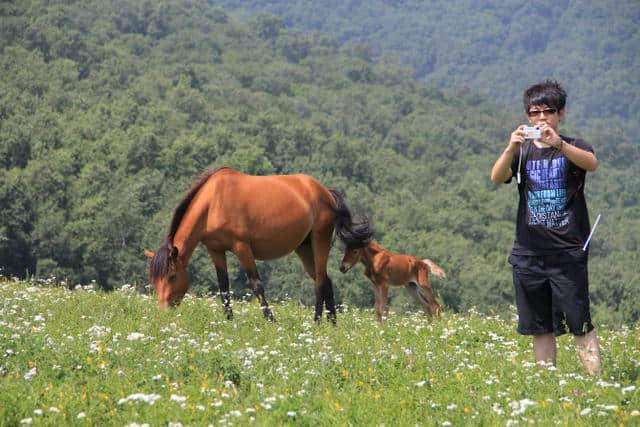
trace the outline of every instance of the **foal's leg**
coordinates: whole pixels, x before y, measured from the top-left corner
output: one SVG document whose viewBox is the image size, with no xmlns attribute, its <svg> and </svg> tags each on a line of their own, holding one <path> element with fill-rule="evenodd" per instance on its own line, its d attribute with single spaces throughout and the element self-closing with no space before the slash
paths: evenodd
<svg viewBox="0 0 640 427">
<path fill-rule="evenodd" d="M 427 283 L 426 287 L 419 286 L 417 289 L 419 297 L 424 300 L 429 307 L 430 312 L 432 316 L 438 317 L 440 316 L 441 308 L 435 297 L 431 288 Z"/>
<path fill-rule="evenodd" d="M 382 311 L 380 303 L 381 301 L 380 291 L 380 287 L 374 282 L 372 280 L 372 288 L 374 295 L 374 306 L 376 313 L 377 319 L 380 323 L 382 320 Z"/>
<path fill-rule="evenodd" d="M 229 282 L 227 270 L 227 262 L 225 252 L 217 252 L 208 248 L 208 251 L 216 270 L 220 293 L 220 297 L 223 304 L 225 314 L 228 320 L 230 320 L 234 317 L 230 303 Z"/>
<path fill-rule="evenodd" d="M 431 309 L 428 303 L 419 295 L 416 283 L 410 283 L 405 286 L 405 288 L 407 291 L 415 300 L 422 307 L 423 311 L 427 314 L 430 319 L 432 318 L 432 314 Z"/>
<path fill-rule="evenodd" d="M 261 305 L 264 317 L 272 321 L 276 320 L 275 319 L 266 299 L 264 292 L 264 288 L 261 280 L 260 280 L 252 251 L 249 245 L 242 243 L 235 246 L 234 251 L 244 269 L 251 284 L 254 294 L 258 299 Z"/>
<path fill-rule="evenodd" d="M 379 308 L 379 320 L 386 320 L 388 317 L 388 308 L 387 304 L 389 284 L 385 282 L 382 282 L 379 288 L 379 295 L 380 299 Z"/>
</svg>

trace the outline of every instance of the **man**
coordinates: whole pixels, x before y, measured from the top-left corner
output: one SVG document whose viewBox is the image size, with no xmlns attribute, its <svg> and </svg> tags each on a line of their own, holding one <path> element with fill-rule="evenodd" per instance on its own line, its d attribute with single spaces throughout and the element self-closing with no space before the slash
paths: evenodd
<svg viewBox="0 0 640 427">
<path fill-rule="evenodd" d="M 556 363 L 556 336 L 566 333 L 566 325 L 574 336 L 579 355 L 586 370 L 591 374 L 600 375 L 600 353 L 597 337 L 590 318 L 587 268 L 588 248 L 584 248 L 590 229 L 588 212 L 584 195 L 585 173 L 597 170 L 598 162 L 592 147 L 586 141 L 566 137 L 557 133 L 558 126 L 565 113 L 566 92 L 558 82 L 548 80 L 532 86 L 525 91 L 523 101 L 529 125 L 539 130 L 539 137 L 522 125 L 513 131 L 506 147 L 496 161 L 491 172 L 491 179 L 495 184 L 509 183 L 515 175 L 518 181 L 519 201 L 515 241 L 509 261 L 513 268 L 513 279 L 519 318 L 518 333 L 533 336 L 533 346 L 536 362 Z"/>
</svg>

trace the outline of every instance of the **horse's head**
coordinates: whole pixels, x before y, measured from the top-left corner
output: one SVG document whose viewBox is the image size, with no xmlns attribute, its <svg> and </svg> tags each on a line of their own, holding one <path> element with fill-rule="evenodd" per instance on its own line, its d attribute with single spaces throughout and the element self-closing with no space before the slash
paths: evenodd
<svg viewBox="0 0 640 427">
<path fill-rule="evenodd" d="M 362 257 L 364 253 L 364 247 L 360 246 L 347 246 L 344 251 L 344 255 L 340 266 L 340 270 L 343 274 L 350 270 L 353 266 L 359 262 Z"/>
<path fill-rule="evenodd" d="M 179 304 L 187 290 L 189 285 L 187 269 L 185 264 L 180 257 L 178 248 L 169 243 L 162 245 L 155 254 L 147 249 L 144 250 L 146 256 L 151 258 L 150 273 L 150 280 L 156 291 L 158 309 L 164 309 Z"/>
</svg>

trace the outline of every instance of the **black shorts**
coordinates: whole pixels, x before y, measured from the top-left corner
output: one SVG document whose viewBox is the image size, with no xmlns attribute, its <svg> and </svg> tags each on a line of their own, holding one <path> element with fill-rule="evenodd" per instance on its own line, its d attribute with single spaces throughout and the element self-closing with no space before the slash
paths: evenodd
<svg viewBox="0 0 640 427">
<path fill-rule="evenodd" d="M 594 329 L 591 321 L 589 305 L 587 259 L 589 255 L 579 248 L 568 252 L 554 255 L 536 256 L 510 255 L 509 262 L 513 267 L 513 279 L 519 319 L 518 324 L 518 332 L 524 335 L 535 335 L 552 333 L 556 336 L 566 333 L 567 328 L 575 335 L 582 335 Z"/>
</svg>

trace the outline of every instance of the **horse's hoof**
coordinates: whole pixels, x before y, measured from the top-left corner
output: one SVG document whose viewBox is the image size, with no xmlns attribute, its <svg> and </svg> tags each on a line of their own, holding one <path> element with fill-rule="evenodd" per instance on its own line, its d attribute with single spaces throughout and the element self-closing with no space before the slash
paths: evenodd
<svg viewBox="0 0 640 427">
<path fill-rule="evenodd" d="M 263 311 L 264 318 L 269 320 L 270 321 L 275 321 L 275 318 L 272 312 L 269 308 L 264 308 Z"/>
</svg>

